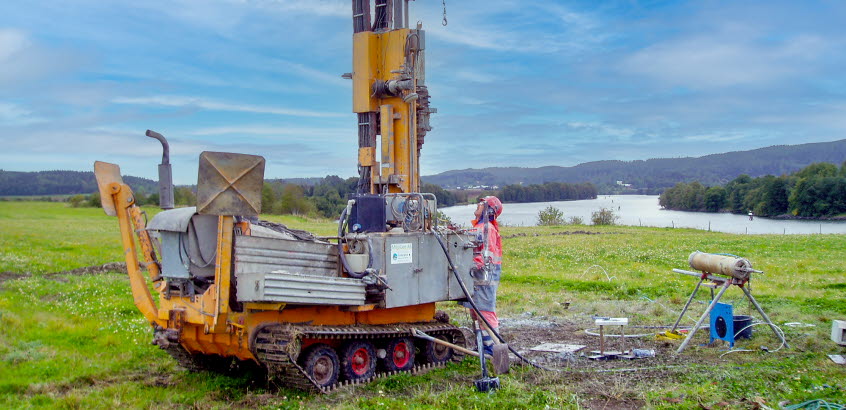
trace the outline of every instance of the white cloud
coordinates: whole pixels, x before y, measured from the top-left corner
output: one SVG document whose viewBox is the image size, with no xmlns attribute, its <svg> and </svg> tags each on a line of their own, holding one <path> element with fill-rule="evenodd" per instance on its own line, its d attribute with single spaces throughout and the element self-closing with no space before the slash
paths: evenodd
<svg viewBox="0 0 846 410">
<path fill-rule="evenodd" d="M 473 4 L 466 4 L 450 13 L 453 17 L 447 27 L 436 25 L 429 26 L 426 33 L 443 41 L 462 46 L 486 50 L 539 54 L 571 54 L 593 49 L 607 36 L 592 16 L 574 11 L 566 7 L 545 2 L 485 1 L 478 1 Z"/>
<path fill-rule="evenodd" d="M 32 124 L 44 121 L 43 119 L 33 116 L 31 111 L 23 108 L 16 104 L 0 102 L 0 125 L 4 125 L 7 126 L 12 125 L 16 126 Z"/>
<path fill-rule="evenodd" d="M 787 78 L 800 75 L 812 69 L 813 63 L 825 53 L 828 47 L 825 41 L 820 37 L 804 35 L 797 36 L 778 42 L 760 40 L 747 33 L 730 30 L 728 32 L 696 36 L 662 42 L 639 50 L 623 60 L 621 66 L 622 71 L 651 78 L 658 82 L 689 87 L 695 89 L 711 87 L 727 87 L 741 85 L 763 85 L 776 83 Z"/>
<path fill-rule="evenodd" d="M 307 66 L 303 64 L 288 61 L 280 59 L 272 59 L 270 63 L 277 65 L 298 76 L 315 80 L 324 84 L 328 83 L 347 87 L 351 87 L 351 81 L 342 78 L 341 73 L 335 74 L 330 74 Z"/>
<path fill-rule="evenodd" d="M 296 140 L 306 139 L 313 142 L 338 143 L 357 141 L 357 132 L 353 122 L 349 128 L 338 127 L 334 128 L 328 127 L 294 127 L 259 125 L 243 125 L 201 128 L 187 131 L 184 135 L 203 137 L 227 136 L 232 137 L 242 137 L 246 140 L 254 141 L 258 139 L 265 141 Z"/>
<path fill-rule="evenodd" d="M 57 51 L 44 48 L 33 42 L 28 34 L 16 29 L 0 28 L 0 94 L 11 89 L 43 76 L 62 71 L 69 71 L 76 68 L 80 60 L 80 55 L 64 51 Z"/>
<path fill-rule="evenodd" d="M 501 80 L 497 76 L 475 68 L 471 70 L 469 69 L 460 69 L 455 71 L 453 75 L 455 79 L 479 83 L 491 83 Z"/>
<path fill-rule="evenodd" d="M 614 137 L 624 139 L 629 139 L 637 133 L 633 130 L 628 128 L 621 127 L 599 122 L 587 122 L 574 121 L 563 124 L 572 129 L 589 132 L 593 135 L 597 134 L 604 137 Z"/>
<path fill-rule="evenodd" d="M 736 131 L 731 131 L 727 132 L 718 132 L 684 136 L 684 140 L 692 142 L 725 142 L 743 140 L 749 137 L 751 133 Z"/>
<path fill-rule="evenodd" d="M 118 104 L 149 105 L 153 105 L 171 107 L 193 107 L 213 111 L 247 112 L 280 115 L 306 117 L 342 117 L 348 114 L 285 108 L 272 106 L 227 103 L 201 97 L 178 96 L 158 95 L 160 96 L 140 97 L 118 97 L 111 101 Z"/>
<path fill-rule="evenodd" d="M 247 1 L 247 3 L 257 4 L 261 6 L 288 12 L 312 14 L 320 16 L 351 17 L 351 7 L 348 1 L 332 0 L 271 0 L 262 2 Z"/>
<path fill-rule="evenodd" d="M 12 64 L 11 58 L 17 53 L 29 46 L 29 41 L 22 31 L 11 29 L 0 29 L 0 64 Z"/>
</svg>

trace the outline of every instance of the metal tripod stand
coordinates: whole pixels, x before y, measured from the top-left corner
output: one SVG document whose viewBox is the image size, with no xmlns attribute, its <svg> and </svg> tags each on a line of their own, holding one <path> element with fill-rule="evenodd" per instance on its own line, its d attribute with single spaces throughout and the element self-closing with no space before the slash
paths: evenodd
<svg viewBox="0 0 846 410">
<path fill-rule="evenodd" d="M 741 288 L 746 296 L 775 334 L 781 341 L 785 347 L 789 347 L 783 335 L 776 327 L 752 295 L 747 286 L 743 286 L 748 282 L 748 279 L 739 279 L 732 277 L 721 277 L 712 275 L 705 273 L 699 273 L 678 269 L 673 269 L 674 272 L 701 278 L 700 279 L 690 296 L 678 318 L 673 326 L 671 332 L 675 331 L 705 279 L 722 284 L 720 289 L 707 308 L 677 350 L 677 353 L 681 353 L 687 346 L 695 334 L 701 327 L 708 316 L 724 294 L 731 285 L 735 285 Z"/>
</svg>

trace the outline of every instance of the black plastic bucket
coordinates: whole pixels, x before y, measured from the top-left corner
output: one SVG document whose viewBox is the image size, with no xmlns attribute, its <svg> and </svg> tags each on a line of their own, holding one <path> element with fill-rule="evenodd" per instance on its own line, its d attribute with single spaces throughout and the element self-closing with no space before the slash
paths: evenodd
<svg viewBox="0 0 846 410">
<path fill-rule="evenodd" d="M 750 339 L 752 335 L 752 326 L 753 321 L 751 316 L 743 315 L 734 316 L 733 322 L 733 326 L 735 333 L 735 339 Z"/>
</svg>

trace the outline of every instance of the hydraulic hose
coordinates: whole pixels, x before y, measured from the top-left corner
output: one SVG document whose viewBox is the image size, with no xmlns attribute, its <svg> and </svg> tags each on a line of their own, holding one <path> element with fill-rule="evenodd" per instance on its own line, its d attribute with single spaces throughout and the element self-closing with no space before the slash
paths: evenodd
<svg viewBox="0 0 846 410">
<path fill-rule="evenodd" d="M 470 303 L 478 318 L 482 320 L 487 325 L 488 329 L 492 333 L 503 343 L 507 344 L 505 340 L 494 328 L 482 314 L 473 299 L 463 280 L 455 267 L 450 255 L 449 255 L 447 247 L 440 235 L 436 230 L 432 229 L 431 231 L 440 245 L 445 255 L 451 270 L 458 282 L 464 294 Z M 528 359 L 523 356 L 510 345 L 508 345 L 509 352 L 511 352 L 522 361 L 536 368 L 548 371 L 559 372 L 561 370 L 547 368 Z"/>
</svg>

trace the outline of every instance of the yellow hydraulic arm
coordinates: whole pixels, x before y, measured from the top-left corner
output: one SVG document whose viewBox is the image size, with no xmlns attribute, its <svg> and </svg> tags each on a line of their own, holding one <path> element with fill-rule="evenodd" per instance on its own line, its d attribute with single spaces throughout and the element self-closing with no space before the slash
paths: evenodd
<svg viewBox="0 0 846 410">
<path fill-rule="evenodd" d="M 135 198 L 129 186 L 123 183 L 118 165 L 97 161 L 95 165 L 95 172 L 101 196 L 101 203 L 106 213 L 111 216 L 117 216 L 119 223 L 123 248 L 133 296 L 135 304 L 149 322 L 166 328 L 167 322 L 159 318 L 158 309 L 149 290 L 148 285 L 140 269 L 133 233 L 137 233 L 145 263 L 152 280 L 162 287 L 162 282 L 157 282 L 160 278 L 160 271 L 158 262 L 140 209 L 135 204 Z"/>
</svg>

